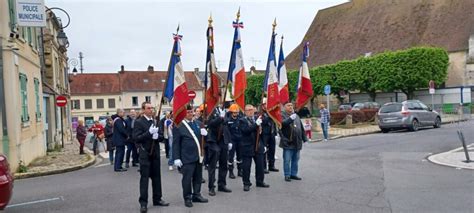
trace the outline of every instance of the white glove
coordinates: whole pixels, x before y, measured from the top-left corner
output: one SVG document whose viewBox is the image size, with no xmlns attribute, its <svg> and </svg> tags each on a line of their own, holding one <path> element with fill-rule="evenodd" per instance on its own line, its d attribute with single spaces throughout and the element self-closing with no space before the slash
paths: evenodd
<svg viewBox="0 0 474 213">
<path fill-rule="evenodd" d="M 154 127 L 156 126 L 154 124 L 150 126 L 149 131 L 150 134 L 158 133 L 158 127 Z"/>
<path fill-rule="evenodd" d="M 226 111 L 225 113 L 225 111 L 219 108 L 218 107 L 218 111 L 221 118 L 224 118 L 225 116 Z"/>
<path fill-rule="evenodd" d="M 276 135 L 275 138 L 275 143 L 278 144 L 279 144 L 281 139 L 279 135 Z"/>
<path fill-rule="evenodd" d="M 228 150 L 230 151 L 232 149 L 233 145 L 234 144 L 230 143 L 228 145 Z"/>
<path fill-rule="evenodd" d="M 182 161 L 180 159 L 176 159 L 175 161 L 174 159 L 174 165 L 177 167 L 182 167 L 183 165 Z"/>
<path fill-rule="evenodd" d="M 257 126 L 260 126 L 262 123 L 261 115 L 256 121 Z"/>
<path fill-rule="evenodd" d="M 264 153 L 268 152 L 267 151 L 267 147 L 264 147 Z"/>
<path fill-rule="evenodd" d="M 296 113 L 292 113 L 294 114 L 290 115 L 290 118 L 293 120 L 295 120 L 297 116 Z"/>
<path fill-rule="evenodd" d="M 207 136 L 208 133 L 206 129 L 205 128 L 201 128 L 200 131 L 201 135 L 203 136 Z"/>
<path fill-rule="evenodd" d="M 152 138 L 152 139 L 157 140 L 159 136 L 159 134 L 157 133 L 153 133 Z"/>
</svg>

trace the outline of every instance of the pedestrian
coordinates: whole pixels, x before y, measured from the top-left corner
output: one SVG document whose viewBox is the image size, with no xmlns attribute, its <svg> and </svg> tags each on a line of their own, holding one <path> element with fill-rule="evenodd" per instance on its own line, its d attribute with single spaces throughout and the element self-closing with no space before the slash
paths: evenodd
<svg viewBox="0 0 474 213">
<path fill-rule="evenodd" d="M 186 207 L 193 207 L 192 201 L 193 202 L 207 203 L 209 201 L 201 195 L 203 153 L 202 155 L 201 151 L 200 138 L 207 135 L 207 131 L 203 128 L 201 123 L 197 120 L 193 119 L 194 115 L 194 112 L 191 106 L 187 105 L 186 110 L 186 116 L 180 124 L 173 129 L 173 157 L 175 166 L 181 167 L 182 175 L 182 186 L 184 202 Z"/>
<path fill-rule="evenodd" d="M 132 158 L 132 167 L 137 167 L 138 161 L 138 155 L 136 146 L 132 136 L 135 120 L 136 122 L 136 111 L 132 109 L 129 113 L 128 117 L 126 120 L 127 131 L 127 135 L 126 148 L 127 148 L 125 158 L 125 167 L 129 169 L 130 158 Z"/>
<path fill-rule="evenodd" d="M 209 179 L 208 187 L 210 196 L 216 196 L 215 188 L 216 174 L 217 163 L 219 163 L 218 175 L 218 179 L 217 183 L 218 187 L 218 191 L 229 193 L 232 192 L 226 185 L 227 168 L 228 156 L 228 152 L 232 147 L 232 143 L 229 143 L 229 141 L 224 139 L 223 128 L 225 121 L 225 110 L 218 107 L 216 107 L 209 116 L 208 122 L 207 126 L 209 131 L 206 142 L 207 149 L 206 149 L 208 160 L 208 181 Z"/>
<path fill-rule="evenodd" d="M 241 145 L 242 163 L 243 177 L 242 175 L 243 185 L 243 191 L 249 191 L 251 186 L 250 177 L 250 173 L 252 161 L 252 158 L 255 164 L 255 168 L 256 186 L 266 188 L 271 187 L 264 182 L 264 155 L 266 147 L 262 137 L 258 136 L 261 132 L 262 119 L 260 115 L 256 120 L 254 116 L 255 112 L 255 108 L 249 104 L 245 106 L 245 116 L 240 119 L 242 135 Z"/>
<path fill-rule="evenodd" d="M 114 154 L 115 146 L 114 146 L 112 141 L 113 133 L 113 118 L 115 118 L 115 116 L 113 116 L 108 118 L 107 119 L 107 123 L 105 129 L 105 135 L 107 147 L 107 151 L 109 152 L 109 160 L 111 165 L 115 165 L 113 164 L 114 160 Z"/>
<path fill-rule="evenodd" d="M 305 133 L 307 138 L 310 139 L 312 138 L 312 124 L 310 119 L 306 119 L 304 126 Z"/>
<path fill-rule="evenodd" d="M 292 179 L 297 180 L 301 180 L 301 177 L 298 176 L 298 163 L 300 156 L 300 151 L 302 148 L 302 144 L 308 141 L 304 132 L 303 125 L 298 115 L 294 112 L 293 105 L 290 101 L 284 104 L 284 111 L 282 111 L 282 127 L 280 136 L 279 140 L 279 145 L 283 150 L 283 164 L 285 181 L 289 182 Z"/>
<path fill-rule="evenodd" d="M 225 120 L 224 125 L 224 137 L 226 141 L 225 143 L 229 144 L 228 159 L 228 164 L 229 178 L 234 179 L 236 178 L 233 171 L 234 167 L 234 158 L 236 159 L 237 169 L 237 175 L 241 177 L 242 175 L 242 170 L 241 165 L 242 161 L 241 156 L 241 149 L 240 144 L 242 140 L 241 123 L 240 119 L 241 117 L 239 106 L 236 104 L 231 104 L 228 109 L 230 116 Z"/>
<path fill-rule="evenodd" d="M 84 154 L 84 145 L 87 134 L 86 128 L 84 126 L 84 122 L 83 120 L 79 120 L 78 123 L 78 125 L 76 129 L 76 137 L 80 145 L 80 150 L 79 154 Z"/>
<path fill-rule="evenodd" d="M 324 140 L 324 141 L 328 141 L 328 130 L 330 122 L 330 114 L 328 110 L 329 109 L 326 109 L 324 104 L 320 104 L 320 117 L 321 115 L 320 121 L 323 134 Z"/>
<path fill-rule="evenodd" d="M 159 127 L 156 127 L 156 120 L 153 119 L 153 108 L 150 102 L 142 102 L 141 109 L 143 114 L 135 121 L 135 125 L 133 131 L 133 137 L 139 149 L 139 155 L 140 181 L 139 185 L 140 191 L 139 202 L 141 207 L 139 212 L 143 213 L 147 213 L 149 179 L 151 179 L 152 185 L 152 196 L 153 206 L 168 206 L 169 204 L 162 199 L 161 173 L 160 166 L 160 152 L 159 141 L 163 140 L 162 134 L 160 138 Z"/>
<path fill-rule="evenodd" d="M 160 125 L 158 126 L 163 128 L 163 134 L 164 140 L 163 142 L 165 146 L 165 156 L 168 160 L 169 158 L 169 152 L 170 150 L 169 145 L 168 141 L 169 143 L 168 131 L 166 127 L 166 121 L 170 119 L 170 113 L 168 110 L 165 114 L 164 118 L 160 120 L 159 124 Z"/>
<path fill-rule="evenodd" d="M 264 155 L 265 159 L 264 162 L 264 173 L 267 174 L 271 171 L 276 172 L 280 171 L 275 167 L 275 153 L 276 145 L 275 138 L 277 134 L 277 127 L 273 120 L 268 114 L 266 110 L 265 99 L 264 100 L 264 104 L 261 105 L 263 111 L 262 118 L 262 126 L 261 124 L 262 132 L 262 141 L 263 139 L 265 146 L 266 144 L 267 151 Z M 267 161 L 268 163 L 268 168 L 267 165 Z"/>
<path fill-rule="evenodd" d="M 94 155 L 97 155 L 100 151 L 98 146 L 100 142 L 101 144 L 102 142 L 105 137 L 104 131 L 104 127 L 101 125 L 99 121 L 95 121 L 93 126 L 87 131 L 92 132 L 93 132 L 93 136 L 90 140 L 93 144 L 93 149 Z"/>
<path fill-rule="evenodd" d="M 118 110 L 117 108 L 117 116 L 114 120 L 113 123 L 113 131 L 112 142 L 116 149 L 114 167 L 114 171 L 117 172 L 123 172 L 128 170 L 122 167 L 125 151 L 125 146 L 127 139 L 128 135 L 127 134 L 127 126 L 125 121 L 123 117 L 124 117 L 124 110 L 119 108 Z"/>
</svg>

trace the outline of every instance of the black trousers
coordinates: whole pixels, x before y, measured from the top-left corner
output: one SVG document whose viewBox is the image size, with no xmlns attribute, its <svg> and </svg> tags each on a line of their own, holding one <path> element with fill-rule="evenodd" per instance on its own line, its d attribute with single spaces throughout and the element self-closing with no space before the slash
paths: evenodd
<svg viewBox="0 0 474 213">
<path fill-rule="evenodd" d="M 169 139 L 164 139 L 165 151 L 166 158 L 169 158 L 170 147 L 169 143 Z"/>
<path fill-rule="evenodd" d="M 139 203 L 146 206 L 148 202 L 148 194 L 149 178 L 152 182 L 152 199 L 155 204 L 160 201 L 162 197 L 161 175 L 160 166 L 160 157 L 159 153 L 155 153 L 150 157 L 147 151 L 141 148 L 139 150 L 140 176 L 140 192 Z M 159 151 L 158 145 L 155 151 Z"/>
<path fill-rule="evenodd" d="M 130 161 L 130 157 L 132 157 L 132 164 L 136 164 L 138 161 L 138 154 L 137 149 L 135 143 L 127 142 L 126 145 L 127 151 L 126 149 L 125 159 L 125 163 L 128 165 Z"/>
<path fill-rule="evenodd" d="M 227 168 L 231 171 L 232 171 L 234 167 L 233 163 L 234 161 L 234 157 L 236 157 L 237 162 L 237 166 L 238 170 L 240 169 L 240 165 L 242 162 L 240 142 L 239 140 L 233 140 L 230 142 L 234 145 L 232 145 L 232 149 L 228 151 L 228 165 L 230 166 Z M 228 150 L 228 148 L 225 148 L 225 150 Z M 219 165 L 220 167 L 220 164 Z"/>
<path fill-rule="evenodd" d="M 255 165 L 255 169 L 256 183 L 259 184 L 264 183 L 264 168 L 263 170 L 264 162 L 264 154 L 257 154 L 254 156 L 242 156 L 242 163 L 243 177 L 242 175 L 243 184 L 248 186 L 252 185 L 250 181 L 250 173 L 251 169 L 252 159 L 253 158 Z"/>
<path fill-rule="evenodd" d="M 262 138 L 267 146 L 267 151 L 265 155 L 264 165 L 264 169 L 266 169 L 267 167 L 267 161 L 268 163 L 268 168 L 273 168 L 275 167 L 275 153 L 276 145 L 275 138 L 273 135 L 269 134 L 264 134 L 263 133 Z"/>
<path fill-rule="evenodd" d="M 221 147 L 220 150 L 209 148 L 208 151 L 208 157 L 209 162 L 208 171 L 208 178 L 209 180 L 208 185 L 208 189 L 215 188 L 215 184 L 214 184 L 216 179 L 215 177 L 217 162 L 219 162 L 218 179 L 218 185 L 219 187 L 226 186 L 227 167 L 228 155 L 227 147 Z"/>
<path fill-rule="evenodd" d="M 182 173 L 182 182 L 183 198 L 186 200 L 190 200 L 195 196 L 201 195 L 202 170 L 203 166 L 201 165 L 203 164 L 198 162 L 188 163 L 183 165 L 181 169 Z"/>
</svg>

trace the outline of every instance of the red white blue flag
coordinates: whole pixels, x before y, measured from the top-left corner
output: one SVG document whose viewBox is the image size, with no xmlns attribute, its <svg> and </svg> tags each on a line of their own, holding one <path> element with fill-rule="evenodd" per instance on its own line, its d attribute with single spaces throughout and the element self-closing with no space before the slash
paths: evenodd
<svg viewBox="0 0 474 213">
<path fill-rule="evenodd" d="M 276 35 L 273 31 L 270 45 L 268 58 L 267 63 L 266 73 L 264 83 L 264 88 L 267 95 L 266 109 L 268 114 L 279 128 L 281 128 L 281 122 L 282 118 L 281 117 L 280 98 L 278 84 L 279 86 L 278 79 L 275 52 L 275 37 Z M 273 24 L 276 26 L 276 23 Z"/>
<path fill-rule="evenodd" d="M 278 70 L 279 93 L 280 97 L 280 102 L 283 104 L 290 101 L 289 94 L 289 88 L 288 83 L 287 72 L 285 64 L 285 59 L 283 51 L 283 37 L 282 35 L 282 40 L 281 42 L 279 55 Z"/>
<path fill-rule="evenodd" d="M 239 22 L 240 8 L 237 19 L 237 20 L 233 22 L 233 27 L 235 28 L 234 33 L 232 49 L 228 75 L 228 79 L 232 84 L 232 95 L 235 102 L 239 107 L 243 111 L 245 104 L 245 94 L 244 96 L 246 85 L 247 85 L 246 81 L 246 77 L 242 54 L 241 43 L 240 28 L 243 28 L 243 23 Z"/>
<path fill-rule="evenodd" d="M 188 90 L 186 82 L 183 68 L 180 57 L 181 55 L 181 50 L 180 43 L 182 36 L 177 34 L 173 34 L 174 41 L 173 50 L 169 66 L 167 84 L 164 92 L 164 96 L 170 101 L 172 100 L 173 107 L 174 123 L 177 125 L 179 125 L 186 115 L 186 106 L 191 99 L 188 95 Z"/>
<path fill-rule="evenodd" d="M 310 78 L 309 70 L 307 60 L 309 56 L 309 42 L 306 42 L 304 46 L 302 57 L 302 63 L 300 67 L 297 87 L 296 108 L 297 111 L 306 105 L 313 95 L 312 84 Z"/>
<path fill-rule="evenodd" d="M 206 90 L 205 98 L 206 110 L 207 115 L 211 114 L 211 113 L 219 102 L 220 97 L 219 84 L 219 79 L 217 73 L 214 55 L 214 41 L 213 28 L 211 24 L 212 20 L 210 20 L 209 26 L 207 30 L 207 42 L 208 40 L 207 51 L 206 65 L 205 74 L 205 78 L 204 82 Z"/>
</svg>

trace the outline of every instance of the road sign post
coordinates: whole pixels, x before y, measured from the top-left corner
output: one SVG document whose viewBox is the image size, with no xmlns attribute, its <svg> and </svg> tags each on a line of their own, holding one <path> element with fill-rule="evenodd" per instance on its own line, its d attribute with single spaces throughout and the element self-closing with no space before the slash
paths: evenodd
<svg viewBox="0 0 474 213">
<path fill-rule="evenodd" d="M 435 88 L 435 84 L 433 80 L 430 80 L 429 83 L 429 93 L 431 94 L 432 100 L 432 110 L 434 110 L 434 100 Z"/>
<path fill-rule="evenodd" d="M 327 102 L 327 108 L 329 115 L 330 113 L 330 100 L 329 95 L 331 92 L 331 86 L 329 85 L 325 85 L 324 90 L 325 96 L 326 94 Z M 330 121 L 328 121 L 328 128 L 329 130 Z"/>
<path fill-rule="evenodd" d="M 67 104 L 67 100 L 66 96 L 65 96 L 60 95 L 56 97 L 56 106 L 59 107 L 60 107 L 61 113 L 60 119 L 61 121 L 61 132 L 62 148 L 64 148 L 64 137 L 63 116 L 63 109 Z"/>
</svg>

